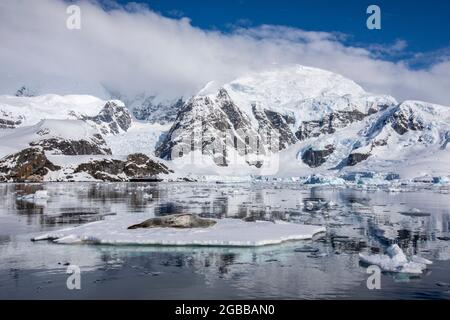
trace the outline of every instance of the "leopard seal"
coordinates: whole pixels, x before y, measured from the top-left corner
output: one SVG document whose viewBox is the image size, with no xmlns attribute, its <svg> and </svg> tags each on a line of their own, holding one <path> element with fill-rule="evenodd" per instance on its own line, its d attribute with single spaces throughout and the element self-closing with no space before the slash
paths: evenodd
<svg viewBox="0 0 450 320">
<path fill-rule="evenodd" d="M 133 225 L 128 227 L 127 229 L 150 228 L 205 228 L 210 227 L 216 224 L 216 220 L 201 218 L 195 215 L 191 214 L 175 214 L 161 217 L 157 217 L 146 220 L 138 224 Z"/>
</svg>

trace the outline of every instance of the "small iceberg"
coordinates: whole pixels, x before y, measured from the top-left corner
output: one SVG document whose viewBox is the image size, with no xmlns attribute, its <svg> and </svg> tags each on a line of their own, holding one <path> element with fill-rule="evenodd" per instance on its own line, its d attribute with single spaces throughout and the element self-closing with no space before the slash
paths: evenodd
<svg viewBox="0 0 450 320">
<path fill-rule="evenodd" d="M 383 271 L 399 273 L 417 274 L 421 274 L 427 267 L 427 265 L 432 264 L 432 261 L 426 259 L 418 256 L 413 256 L 410 261 L 408 259 L 400 247 L 396 244 L 389 247 L 386 251 L 387 254 L 383 254 L 367 255 L 359 253 L 359 257 L 362 262 L 367 264 L 379 266 Z"/>
<path fill-rule="evenodd" d="M 48 240 L 61 244 L 97 244 L 120 245 L 155 245 L 178 246 L 236 246 L 251 247 L 278 244 L 287 241 L 312 239 L 314 235 L 327 231 L 324 226 L 305 225 L 280 221 L 262 221 L 248 222 L 238 219 L 227 218 L 223 219 L 213 219 L 215 224 L 206 228 L 183 228 L 163 227 L 137 228 L 127 229 L 131 226 L 143 223 L 141 222 L 149 217 L 143 213 L 129 216 L 110 216 L 106 220 L 89 223 L 79 226 L 60 230 L 38 236 L 32 239 L 33 241 Z"/>
<path fill-rule="evenodd" d="M 35 194 L 31 194 L 20 196 L 18 196 L 17 199 L 20 200 L 30 202 L 44 202 L 48 200 L 49 196 L 47 190 L 39 190 L 34 193 Z"/>
</svg>

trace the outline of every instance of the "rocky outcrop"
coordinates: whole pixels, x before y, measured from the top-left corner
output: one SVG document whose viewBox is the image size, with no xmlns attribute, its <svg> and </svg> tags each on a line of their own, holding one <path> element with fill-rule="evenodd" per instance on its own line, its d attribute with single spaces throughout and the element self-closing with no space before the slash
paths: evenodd
<svg viewBox="0 0 450 320">
<path fill-rule="evenodd" d="M 314 168 L 320 166 L 326 162 L 328 157 L 334 152 L 334 146 L 332 145 L 328 145 L 322 150 L 314 150 L 310 148 L 303 152 L 302 157 L 302 161 L 308 165 L 309 166 Z"/>
<path fill-rule="evenodd" d="M 50 171 L 55 171 L 60 169 L 60 167 L 55 165 L 48 160 L 42 148 L 36 147 L 27 148 L 17 153 L 7 156 L 0 160 L 0 181 L 6 182 L 8 181 L 12 182 L 35 181 L 42 181 L 43 177 Z"/>
<path fill-rule="evenodd" d="M 101 133 L 105 135 L 110 134 L 118 134 L 121 132 L 126 132 L 130 128 L 132 121 L 131 117 L 128 110 L 123 106 L 119 105 L 113 101 L 108 101 L 103 108 L 97 115 L 92 117 L 84 116 L 79 117 L 83 120 L 94 122 L 97 126 Z"/>
<path fill-rule="evenodd" d="M 398 134 L 402 135 L 410 130 L 417 131 L 422 131 L 424 128 L 423 120 L 416 116 L 413 110 L 409 107 L 405 107 L 400 105 L 397 109 L 392 115 L 389 119 L 392 127 Z"/>
<path fill-rule="evenodd" d="M 290 126 L 295 124 L 295 117 L 286 115 L 270 110 L 264 110 L 253 104 L 252 111 L 254 116 L 258 122 L 259 126 L 258 131 L 272 133 L 272 138 L 278 139 L 279 143 L 279 150 L 282 150 L 293 144 L 297 141 L 296 137 L 291 130 Z"/>
<path fill-rule="evenodd" d="M 207 96 L 201 96 L 193 98 L 186 103 L 180 111 L 174 124 L 156 151 L 156 155 L 164 159 L 172 160 L 195 150 L 199 150 L 203 155 L 210 155 L 218 166 L 228 166 L 228 155 L 230 148 L 236 150 L 239 155 L 253 154 L 257 154 L 257 148 L 260 147 L 259 152 L 263 154 L 267 150 L 264 144 L 257 144 L 264 139 L 252 125 L 248 116 L 239 109 L 230 98 L 226 90 L 221 89 L 214 98 Z"/>
<path fill-rule="evenodd" d="M 128 179 L 124 174 L 124 161 L 113 159 L 103 159 L 101 160 L 96 160 L 85 163 L 79 165 L 75 168 L 74 173 L 87 173 L 94 178 L 99 180 L 106 181 L 125 181 Z"/>
<path fill-rule="evenodd" d="M 20 120 L 16 121 L 5 119 L 0 118 L 0 129 L 13 129 L 20 125 L 21 123 L 21 121 Z"/>
<path fill-rule="evenodd" d="M 168 216 L 158 217 L 149 219 L 141 223 L 134 225 L 128 227 L 128 229 L 151 228 L 179 228 L 183 229 L 188 228 L 207 228 L 215 225 L 216 221 L 209 219 L 201 218 L 195 215 L 191 214 L 177 214 Z"/>
<path fill-rule="evenodd" d="M 441 150 L 445 150 L 447 146 L 450 141 L 450 131 L 447 131 L 444 136 L 443 143 L 441 146 Z"/>
<path fill-rule="evenodd" d="M 25 86 L 23 86 L 17 90 L 15 94 L 15 96 L 20 97 L 32 97 L 36 95 L 36 92 L 33 90 Z"/>
<path fill-rule="evenodd" d="M 80 140 L 72 140 L 57 138 L 44 139 L 30 142 L 30 146 L 34 147 L 39 146 L 43 148 L 43 150 L 47 151 L 55 155 L 71 155 L 69 156 L 78 155 L 111 155 L 111 151 L 101 135 L 95 134 L 89 141 L 84 139 Z"/>
<path fill-rule="evenodd" d="M 151 159 L 146 155 L 137 153 L 138 154 L 132 154 L 128 156 L 126 161 L 114 159 L 108 159 L 96 160 L 81 164 L 75 168 L 74 173 L 78 173 L 85 172 L 92 176 L 93 178 L 105 181 L 127 181 L 131 179 L 152 177 L 161 174 L 167 174 L 171 172 L 164 164 L 155 161 Z"/>
<path fill-rule="evenodd" d="M 142 177 L 155 176 L 159 174 L 167 174 L 171 172 L 168 167 L 161 163 L 155 161 L 151 159 L 147 156 L 140 153 L 135 153 L 137 154 L 132 154 L 127 157 L 127 161 L 125 163 L 124 172 L 128 177 L 137 178 Z"/>
<path fill-rule="evenodd" d="M 364 154 L 366 153 L 352 153 L 348 156 L 347 161 L 347 166 L 354 166 L 359 163 L 369 158 L 371 154 L 370 153 Z"/>
<path fill-rule="evenodd" d="M 357 110 L 353 110 L 351 111 L 339 111 L 333 112 L 325 116 L 320 120 L 309 121 L 305 121 L 301 123 L 295 135 L 299 140 L 303 140 L 307 139 L 311 137 L 317 137 L 326 134 L 332 134 L 338 129 L 343 128 L 354 122 L 363 120 L 369 114 L 365 114 Z M 371 113 L 376 112 L 376 109 L 371 109 Z"/>
<path fill-rule="evenodd" d="M 7 112 L 3 110 L 0 110 L 0 129 L 13 129 L 21 125 L 23 120 L 23 116 L 19 115 L 14 115 L 10 112 Z"/>
</svg>

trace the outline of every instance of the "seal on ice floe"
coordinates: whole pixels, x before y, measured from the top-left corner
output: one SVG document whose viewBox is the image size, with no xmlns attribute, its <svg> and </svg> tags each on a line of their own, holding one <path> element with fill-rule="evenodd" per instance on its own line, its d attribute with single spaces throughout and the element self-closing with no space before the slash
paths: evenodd
<svg viewBox="0 0 450 320">
<path fill-rule="evenodd" d="M 152 218 L 144 221 L 138 224 L 128 227 L 128 229 L 149 228 L 205 228 L 210 227 L 216 224 L 216 221 L 209 219 L 200 218 L 195 215 L 189 214 L 176 214 L 167 216 Z"/>
</svg>

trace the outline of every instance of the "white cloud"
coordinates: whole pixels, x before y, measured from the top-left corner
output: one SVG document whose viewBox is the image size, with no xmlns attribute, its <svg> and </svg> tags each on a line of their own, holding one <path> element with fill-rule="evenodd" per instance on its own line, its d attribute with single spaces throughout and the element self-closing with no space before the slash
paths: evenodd
<svg viewBox="0 0 450 320">
<path fill-rule="evenodd" d="M 171 19 L 140 6 L 128 10 L 109 4 L 110 10 L 106 11 L 93 2 L 81 2 L 81 30 L 67 30 L 66 25 L 66 8 L 68 4 L 58 0 L 25 1 L 21 0 L 1 0 L 0 5 L 0 66 L 3 74 L 0 80 L 0 93 L 12 93 L 21 85 L 38 85 L 41 90 L 60 93 L 88 93 L 102 95 L 102 85 L 131 96 L 143 92 L 164 94 L 169 97 L 192 94 L 210 80 L 227 81 L 249 71 L 264 69 L 273 64 L 297 63 L 328 69 L 342 74 L 356 81 L 369 91 L 394 95 L 398 99 L 420 99 L 450 106 L 450 60 L 443 60 L 426 69 L 412 71 L 406 62 L 394 63 L 380 59 L 383 53 L 398 52 L 404 49 L 407 44 L 400 40 L 386 49 L 380 47 L 366 48 L 353 47 L 344 45 L 345 35 L 325 32 L 311 32 L 282 26 L 262 26 L 251 28 L 238 28 L 229 33 L 202 30 L 192 26 L 188 18 Z"/>
</svg>

